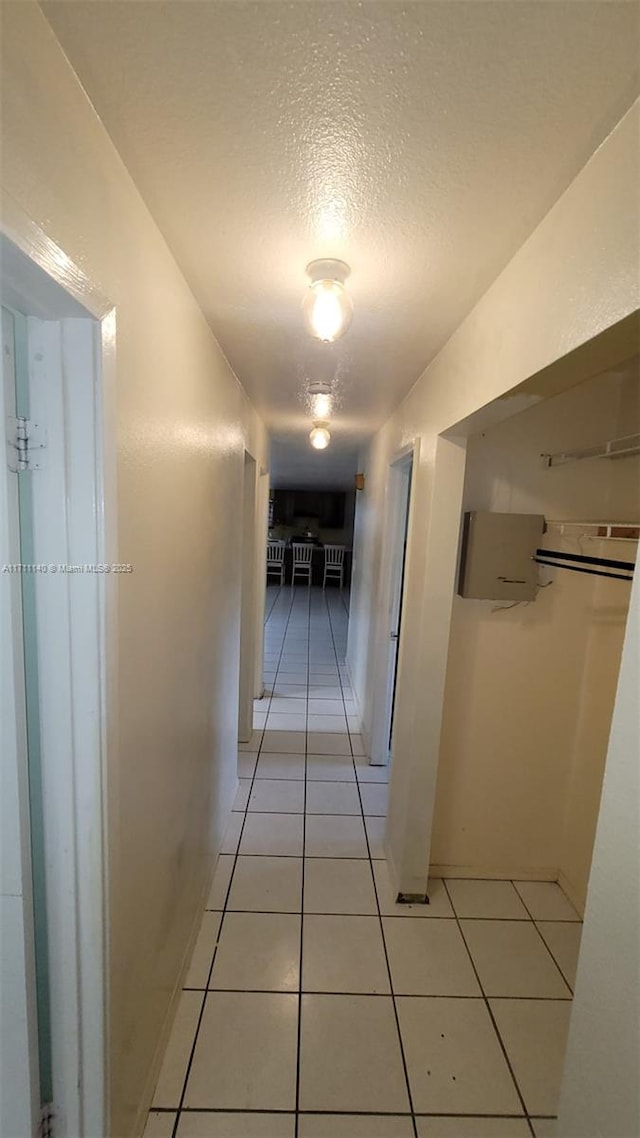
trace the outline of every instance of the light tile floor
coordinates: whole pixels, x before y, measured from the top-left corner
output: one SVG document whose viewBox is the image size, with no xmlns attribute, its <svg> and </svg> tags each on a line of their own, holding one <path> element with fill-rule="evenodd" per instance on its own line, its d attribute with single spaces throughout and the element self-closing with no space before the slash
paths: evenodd
<svg viewBox="0 0 640 1138">
<path fill-rule="evenodd" d="M 582 924 L 559 886 L 548 883 L 447 879 L 430 881 L 430 905 L 397 905 L 392 893 L 383 850 L 388 772 L 366 764 L 345 663 L 347 612 L 338 591 L 269 589 L 265 641 L 266 697 L 256 703 L 253 738 L 239 750 L 240 787 L 157 1086 L 144 1138 L 525 1138 L 552 1137 Z"/>
</svg>

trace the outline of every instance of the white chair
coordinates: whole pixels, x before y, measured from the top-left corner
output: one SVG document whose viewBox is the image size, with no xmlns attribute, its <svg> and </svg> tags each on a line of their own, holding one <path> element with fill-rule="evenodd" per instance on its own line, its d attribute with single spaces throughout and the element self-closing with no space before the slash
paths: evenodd
<svg viewBox="0 0 640 1138">
<path fill-rule="evenodd" d="M 338 579 L 340 588 L 342 589 L 344 577 L 344 559 L 345 547 L 342 545 L 333 545 L 329 544 L 324 546 L 325 557 L 323 587 L 324 589 L 328 579 Z"/>
<path fill-rule="evenodd" d="M 307 579 L 307 585 L 311 585 L 312 562 L 313 546 L 311 543 L 292 543 L 293 557 L 291 585 L 294 586 L 296 574 L 306 575 Z"/>
<path fill-rule="evenodd" d="M 281 587 L 284 583 L 284 565 L 285 543 L 281 541 L 269 541 L 267 545 L 267 582 L 270 574 L 277 574 L 279 578 L 279 583 Z"/>
</svg>

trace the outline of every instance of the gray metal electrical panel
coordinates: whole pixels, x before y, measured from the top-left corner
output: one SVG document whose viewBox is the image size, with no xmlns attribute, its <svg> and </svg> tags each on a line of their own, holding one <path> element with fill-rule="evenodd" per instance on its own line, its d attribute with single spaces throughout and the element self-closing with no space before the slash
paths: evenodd
<svg viewBox="0 0 640 1138">
<path fill-rule="evenodd" d="M 537 593 L 538 571 L 534 559 L 545 526 L 544 515 L 500 513 L 473 511 L 465 514 L 464 518 L 458 592 L 461 597 L 490 600 L 523 601 L 534 600 Z"/>
</svg>

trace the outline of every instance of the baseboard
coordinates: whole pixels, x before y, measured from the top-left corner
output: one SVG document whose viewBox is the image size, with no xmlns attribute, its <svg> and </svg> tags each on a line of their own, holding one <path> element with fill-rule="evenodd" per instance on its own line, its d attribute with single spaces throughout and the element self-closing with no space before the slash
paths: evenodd
<svg viewBox="0 0 640 1138">
<path fill-rule="evenodd" d="M 579 894 L 575 887 L 562 871 L 559 871 L 558 878 L 558 883 L 582 919 L 584 916 L 586 902 L 583 896 Z"/>
<path fill-rule="evenodd" d="M 366 758 L 370 759 L 371 755 L 371 736 L 369 730 L 364 725 L 360 716 L 359 716 L 361 723 L 361 735 Z"/>
<path fill-rule="evenodd" d="M 364 722 L 361 708 L 354 684 L 353 679 L 348 660 L 345 658 L 344 664 L 346 668 L 352 695 L 352 700 L 356 707 L 357 716 L 360 723 L 360 732 L 363 742 L 363 746 L 365 753 L 364 758 L 370 758 L 371 752 L 371 739 L 370 734 Z"/>
<path fill-rule="evenodd" d="M 148 1114 L 152 1107 L 153 1099 L 181 994 L 202 921 L 218 860 L 217 856 L 214 861 L 211 873 L 202 894 L 201 903 L 198 907 L 185 952 L 179 974 L 159 1036 L 157 1045 L 141 1099 L 141 1104 L 137 1114 L 133 1134 L 139 1138 L 144 1134 Z"/>
<path fill-rule="evenodd" d="M 430 877 L 463 878 L 473 878 L 489 880 L 513 880 L 555 882 L 559 880 L 559 872 L 557 868 L 524 867 L 520 866 L 492 867 L 473 865 L 449 865 L 436 863 L 431 865 L 429 873 Z"/>
</svg>

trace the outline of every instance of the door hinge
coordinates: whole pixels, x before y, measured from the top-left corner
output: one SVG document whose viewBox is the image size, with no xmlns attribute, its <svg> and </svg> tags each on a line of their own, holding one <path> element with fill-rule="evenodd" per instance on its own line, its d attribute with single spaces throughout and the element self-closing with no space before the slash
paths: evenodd
<svg viewBox="0 0 640 1138">
<path fill-rule="evenodd" d="M 54 1138 L 54 1112 L 52 1103 L 46 1103 L 41 1106 L 37 1138 Z"/>
<path fill-rule="evenodd" d="M 14 472 L 41 469 L 44 464 L 42 452 L 46 446 L 46 438 L 44 429 L 34 421 L 21 417 L 8 419 L 8 468 Z"/>
</svg>

